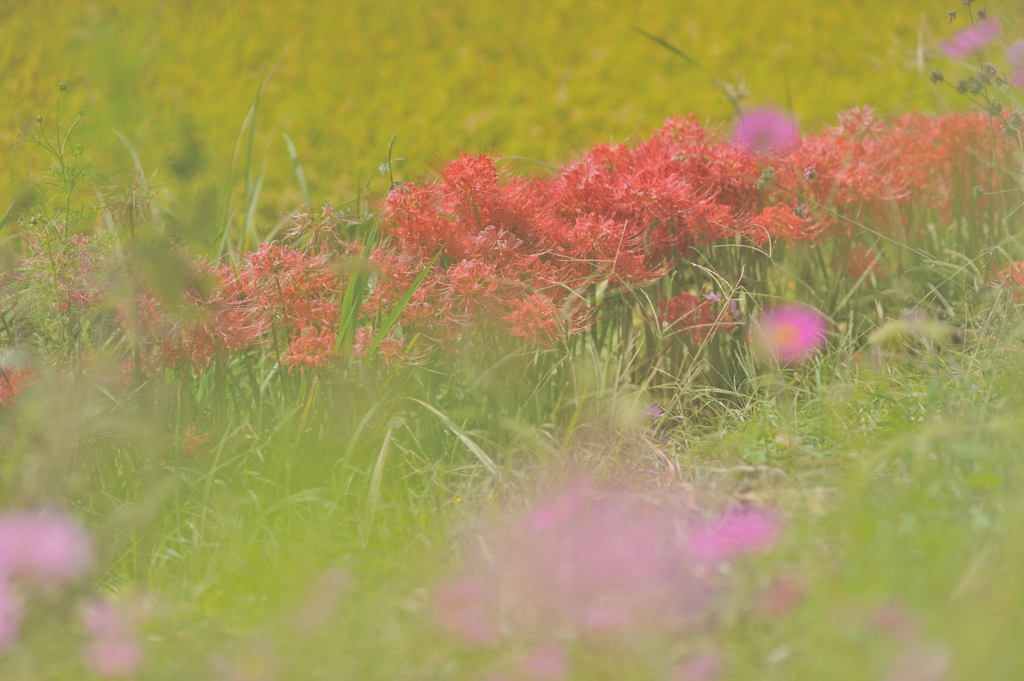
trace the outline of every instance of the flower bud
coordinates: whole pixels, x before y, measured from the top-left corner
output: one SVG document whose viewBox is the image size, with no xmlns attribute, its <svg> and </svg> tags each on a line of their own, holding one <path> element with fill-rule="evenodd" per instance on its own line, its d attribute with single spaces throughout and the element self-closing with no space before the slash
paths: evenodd
<svg viewBox="0 0 1024 681">
<path fill-rule="evenodd" d="M 930 75 L 930 79 L 933 84 L 937 84 L 945 81 L 944 74 L 941 69 L 935 68 Z"/>
<path fill-rule="evenodd" d="M 37 115 L 35 118 L 35 119 L 37 123 L 41 123 L 43 121 L 43 117 L 41 115 Z"/>
<path fill-rule="evenodd" d="M 972 196 L 977 199 L 978 198 L 982 198 L 985 194 L 985 188 L 979 185 L 974 187 L 972 191 Z"/>
<path fill-rule="evenodd" d="M 58 86 L 60 92 L 61 91 L 62 92 L 66 90 L 66 85 L 64 82 L 60 82 Z"/>
<path fill-rule="evenodd" d="M 949 23 L 953 23 L 955 20 L 957 16 L 957 12 L 958 11 L 954 10 L 948 13 L 948 17 Z"/>
</svg>

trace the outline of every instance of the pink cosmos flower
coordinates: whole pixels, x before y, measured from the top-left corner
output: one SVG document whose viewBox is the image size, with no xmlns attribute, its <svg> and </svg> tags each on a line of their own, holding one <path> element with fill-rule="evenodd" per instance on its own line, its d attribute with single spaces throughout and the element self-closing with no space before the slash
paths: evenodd
<svg viewBox="0 0 1024 681">
<path fill-rule="evenodd" d="M 47 510 L 40 512 L 11 512 L 0 516 L 0 576 L 19 579 L 54 587 L 73 581 L 83 576 L 93 566 L 94 554 L 92 541 L 82 523 L 73 516 L 56 511 Z"/>
<path fill-rule="evenodd" d="M 480 578 L 457 578 L 444 584 L 436 590 L 434 600 L 435 614 L 440 625 L 449 632 L 458 636 L 471 643 L 486 644 L 495 640 L 498 636 L 498 630 L 490 615 L 495 596 L 492 583 Z"/>
<path fill-rule="evenodd" d="M 729 513 L 713 523 L 697 530 L 691 535 L 690 544 L 694 557 L 701 562 L 714 563 L 727 559 L 737 554 L 762 551 L 772 546 L 776 541 L 781 531 L 781 523 L 777 516 L 773 513 L 757 509 L 750 509 Z"/>
<path fill-rule="evenodd" d="M 124 677 L 134 675 L 139 669 L 142 659 L 142 651 L 138 629 L 141 612 L 128 612 L 109 598 L 95 599 L 81 608 L 81 618 L 91 639 L 82 652 L 83 661 L 97 675 L 109 677 Z"/>
<path fill-rule="evenodd" d="M 128 677 L 136 674 L 141 664 L 142 652 L 138 641 L 125 638 L 114 638 L 110 639 L 102 639 L 92 642 L 83 652 L 83 658 L 87 666 L 97 675 L 108 677 Z"/>
<path fill-rule="evenodd" d="M 0 578 L 0 650 L 3 650 L 13 644 L 19 632 L 23 613 L 21 603 L 9 582 Z"/>
<path fill-rule="evenodd" d="M 890 674 L 886 677 L 886 681 L 941 681 L 946 677 L 950 664 L 950 653 L 944 646 L 937 644 L 917 644 L 907 650 L 896 659 Z"/>
<path fill-rule="evenodd" d="M 797 605 L 804 598 L 804 589 L 794 577 L 784 576 L 774 580 L 759 600 L 760 607 L 769 614 L 779 616 Z"/>
<path fill-rule="evenodd" d="M 590 495 L 589 485 L 585 482 L 580 482 L 561 494 L 555 499 L 536 510 L 529 521 L 529 527 L 533 532 L 542 531 L 559 525 L 568 520 L 572 515 L 578 511 Z"/>
<path fill-rule="evenodd" d="M 998 19 L 989 19 L 957 32 L 952 37 L 951 41 L 943 41 L 942 46 L 943 51 L 951 57 L 958 58 L 967 57 L 980 51 L 1000 34 L 1001 26 Z"/>
<path fill-rule="evenodd" d="M 763 107 L 751 111 L 741 116 L 734 129 L 734 140 L 756 154 L 785 151 L 797 145 L 800 140 L 799 130 L 791 117 L 783 112 L 771 107 Z"/>
<path fill-rule="evenodd" d="M 352 579 L 348 572 L 338 567 L 331 567 L 322 572 L 313 583 L 306 601 L 297 614 L 296 623 L 300 629 L 307 632 L 312 631 L 326 623 L 335 612 L 342 595 L 351 583 Z"/>
<path fill-rule="evenodd" d="M 699 654 L 688 659 L 678 667 L 673 677 L 673 681 L 712 681 L 720 675 L 724 666 L 722 658 L 717 652 L 709 652 Z"/>
<path fill-rule="evenodd" d="M 561 647 L 553 645 L 543 645 L 534 650 L 530 655 L 521 662 L 521 667 L 527 677 L 536 681 L 557 681 L 568 675 L 569 669 L 569 664 L 564 651 Z"/>
<path fill-rule="evenodd" d="M 756 348 L 770 357 L 784 364 L 795 364 L 806 360 L 824 345 L 827 339 L 828 325 L 826 318 L 819 312 L 811 308 L 797 305 L 787 305 L 769 310 L 761 315 L 752 331 Z"/>
<path fill-rule="evenodd" d="M 1024 40 L 1019 40 L 1009 47 L 1007 51 L 1007 59 L 1011 66 L 1011 73 L 1013 74 L 1010 79 L 1013 87 L 1024 88 Z"/>
</svg>

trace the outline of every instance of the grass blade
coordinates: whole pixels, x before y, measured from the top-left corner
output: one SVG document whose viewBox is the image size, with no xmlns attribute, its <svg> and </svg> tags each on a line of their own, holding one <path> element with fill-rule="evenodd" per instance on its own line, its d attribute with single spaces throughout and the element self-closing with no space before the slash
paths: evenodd
<svg viewBox="0 0 1024 681">
<path fill-rule="evenodd" d="M 367 526 L 372 527 L 373 518 L 380 499 L 380 490 L 383 473 L 390 446 L 392 433 L 392 429 L 388 428 L 385 434 L 384 440 L 376 463 L 373 470 L 367 504 Z"/>
<path fill-rule="evenodd" d="M 414 294 L 431 270 L 441 254 L 440 249 L 433 257 L 430 262 L 421 272 L 410 286 L 405 292 L 392 311 L 381 326 L 379 330 L 368 349 L 366 354 L 371 354 L 377 347 L 397 321 Z"/>
<path fill-rule="evenodd" d="M 311 211 L 313 206 L 306 177 L 302 166 L 298 156 L 296 148 L 290 136 L 286 133 L 281 133 L 285 141 L 289 155 L 293 163 L 296 176 L 304 201 Z"/>
<path fill-rule="evenodd" d="M 453 432 L 488 470 L 494 477 L 500 477 L 500 472 L 494 461 L 484 452 L 482 448 L 471 439 L 446 415 L 431 405 L 416 398 L 408 398 L 424 407 L 437 416 L 447 428 Z"/>
</svg>

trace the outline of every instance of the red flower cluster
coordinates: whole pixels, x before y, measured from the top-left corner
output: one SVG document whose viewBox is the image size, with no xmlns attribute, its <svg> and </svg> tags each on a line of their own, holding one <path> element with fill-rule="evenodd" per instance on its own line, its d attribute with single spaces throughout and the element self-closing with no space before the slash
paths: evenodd
<svg viewBox="0 0 1024 681">
<path fill-rule="evenodd" d="M 1007 138 L 993 135 L 991 118 L 986 113 L 952 114 L 936 118 L 913 112 L 888 123 L 867 106 L 840 115 L 840 126 L 803 140 L 802 144 L 776 160 L 776 190 L 770 192 L 771 200 L 790 203 L 803 202 L 813 206 L 805 209 L 813 219 L 807 224 L 805 236 L 851 233 L 853 225 L 844 218 L 871 225 L 873 229 L 890 233 L 923 228 L 929 218 L 947 224 L 958 214 L 977 219 L 992 219 L 996 210 L 996 197 L 972 197 L 977 186 L 987 193 L 998 190 L 1001 179 L 1008 180 L 1008 186 L 1015 186 L 1010 175 L 999 176 L 1020 164 L 1013 158 L 1014 148 Z M 818 204 L 832 210 L 835 214 L 815 208 Z"/>
<path fill-rule="evenodd" d="M 715 333 L 723 332 L 727 333 L 734 330 L 735 324 L 731 310 L 726 307 L 716 312 L 714 304 L 720 298 L 712 293 L 699 296 L 687 292 L 683 292 L 659 305 L 664 323 L 670 328 L 688 333 L 695 344 L 700 345 Z"/>
<path fill-rule="evenodd" d="M 999 281 L 1003 286 L 1015 286 L 1014 299 L 1019 302 L 1024 298 L 1024 261 L 1014 261 L 1007 266 L 999 275 Z"/>
<path fill-rule="evenodd" d="M 634 145 L 600 145 L 550 177 L 503 177 L 492 157 L 464 155 L 445 166 L 436 182 L 400 184 L 385 199 L 381 214 L 388 239 L 369 256 L 375 272 L 360 312 L 352 351 L 357 357 L 369 351 L 380 324 L 425 269 L 425 276 L 400 315 L 400 325 L 375 346 L 387 363 L 404 359 L 404 340 L 417 335 L 425 346 L 472 347 L 498 335 L 544 345 L 562 341 L 591 323 L 598 286 L 627 292 L 690 264 L 694 249 L 714 241 L 746 240 L 760 246 L 771 239 L 800 241 L 851 236 L 853 221 L 869 224 L 874 230 L 901 234 L 920 230 L 927 221 L 949 221 L 961 214 L 980 221 L 995 220 L 1002 169 L 1015 167 L 1010 140 L 993 135 L 987 114 L 954 114 L 936 118 L 912 113 L 888 123 L 867 107 L 840 115 L 840 126 L 760 155 L 702 128 L 692 116 L 670 119 L 648 139 Z M 233 353 L 260 347 L 291 371 L 322 367 L 334 360 L 344 282 L 335 274 L 332 258 L 350 256 L 361 246 L 339 238 L 337 218 L 329 204 L 318 219 L 303 213 L 288 236 L 303 247 L 266 243 L 236 266 L 200 264 L 199 270 L 215 284 L 208 290 L 185 291 L 187 314 L 169 314 L 153 296 L 139 295 L 133 323 L 145 342 L 133 353 L 143 372 L 162 365 L 198 371 Z M 59 290 L 57 304 L 65 310 L 94 306 L 106 291 L 91 254 L 99 247 L 82 235 L 63 238 L 55 262 L 38 241 L 29 241 L 31 267 L 20 268 L 27 273 L 47 273 Z M 736 324 L 727 305 L 684 291 L 658 304 L 665 323 L 700 344 L 717 331 L 731 331 Z M 874 252 L 851 250 L 846 266 L 851 276 L 880 268 Z"/>
<path fill-rule="evenodd" d="M 375 255 L 384 273 L 372 306 L 386 310 L 437 251 L 443 255 L 403 314 L 402 324 L 448 340 L 461 336 L 465 328 L 501 326 L 507 335 L 549 343 L 586 324 L 589 315 L 579 296 L 601 281 L 625 288 L 653 280 L 688 262 L 692 248 L 714 241 L 743 237 L 759 245 L 777 237 L 795 242 L 851 234 L 851 219 L 888 232 L 920 227 L 923 217 L 948 221 L 968 203 L 973 217 L 992 218 L 995 206 L 989 198 L 972 198 L 976 186 L 998 187 L 998 168 L 1011 168 L 1012 145 L 994 140 L 986 114 L 952 115 L 936 118 L 913 113 L 888 124 L 867 107 L 840 115 L 840 126 L 769 155 L 753 155 L 741 146 L 708 135 L 692 116 L 671 119 L 649 139 L 636 145 L 601 145 L 551 178 L 501 178 L 492 158 L 464 155 L 446 166 L 437 183 L 403 185 L 390 193 L 383 214 L 392 241 Z M 713 325 L 709 306 L 687 293 L 661 304 L 671 323 L 699 342 L 707 336 L 701 328 L 729 330 L 729 324 Z M 855 262 L 857 274 L 879 265 L 867 252 Z"/>
<path fill-rule="evenodd" d="M 35 373 L 30 369 L 17 369 L 6 366 L 0 366 L 0 408 L 9 406 L 15 402 L 24 389 L 33 383 L 35 379 Z"/>
<path fill-rule="evenodd" d="M 221 353 L 244 350 L 265 343 L 275 351 L 279 360 L 291 369 L 324 366 L 332 356 L 339 313 L 337 301 L 342 287 L 329 265 L 327 254 L 311 254 L 276 243 L 264 243 L 238 267 L 206 268 L 206 274 L 215 282 L 212 291 L 204 294 L 194 291 L 187 292 L 186 297 L 193 307 L 193 320 L 175 325 L 152 339 L 161 346 L 165 365 L 174 366 L 184 363 L 198 369 L 207 365 Z M 138 301 L 144 328 L 152 329 L 160 327 L 151 319 L 156 308 L 154 301 L 143 294 Z"/>
</svg>

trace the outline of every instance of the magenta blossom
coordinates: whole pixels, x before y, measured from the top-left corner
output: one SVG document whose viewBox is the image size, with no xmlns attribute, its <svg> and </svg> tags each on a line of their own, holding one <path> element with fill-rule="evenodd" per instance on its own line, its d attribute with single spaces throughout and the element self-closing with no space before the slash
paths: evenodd
<svg viewBox="0 0 1024 681">
<path fill-rule="evenodd" d="M 785 151 L 799 144 L 800 137 L 797 125 L 789 115 L 772 107 L 763 107 L 751 111 L 741 116 L 734 129 L 734 140 L 756 154 Z"/>
<path fill-rule="evenodd" d="M 1001 25 L 997 19 L 992 19 L 979 22 L 971 27 L 959 31 L 952 36 L 952 40 L 942 42 L 942 50 L 951 57 L 958 58 L 967 57 L 980 51 L 999 35 L 1001 31 Z"/>
<path fill-rule="evenodd" d="M 797 364 L 809 358 L 826 343 L 828 332 L 828 323 L 826 318 L 819 312 L 811 308 L 797 305 L 786 305 L 769 310 L 762 314 L 756 322 L 752 331 L 755 347 L 764 354 L 784 364 Z"/>
<path fill-rule="evenodd" d="M 80 578 L 91 569 L 94 559 L 93 544 L 85 528 L 79 520 L 73 516 L 55 511 L 36 512 L 13 512 L 0 516 L 0 576 L 48 586 L 58 586 Z"/>
<path fill-rule="evenodd" d="M 1019 88 L 1024 88 L 1024 40 L 1019 40 L 1009 47 L 1007 51 L 1007 58 L 1011 66 L 1012 75 L 1010 79 L 1013 86 Z"/>
<path fill-rule="evenodd" d="M 690 539 L 690 545 L 694 558 L 702 562 L 716 563 L 738 554 L 762 551 L 774 545 L 781 531 L 781 522 L 775 513 L 755 509 L 731 512 L 713 523 L 693 532 Z"/>
</svg>

